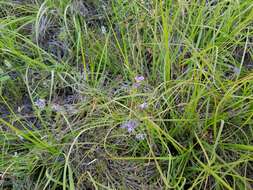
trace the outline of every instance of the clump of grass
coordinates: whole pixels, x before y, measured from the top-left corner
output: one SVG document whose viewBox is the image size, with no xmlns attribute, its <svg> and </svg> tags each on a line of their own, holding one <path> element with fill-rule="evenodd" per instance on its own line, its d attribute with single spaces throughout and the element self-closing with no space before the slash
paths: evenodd
<svg viewBox="0 0 253 190">
<path fill-rule="evenodd" d="M 0 1 L 0 147 L 0 187 L 4 189 L 186 189 L 253 189 L 253 183 L 253 147 L 252 113 L 253 105 L 252 91 L 253 79 L 252 71 L 253 59 L 253 5 L 251 0 L 237 1 L 181 1 L 163 0 L 145 1 L 109 1 L 53 0 L 41 1 L 37 0 L 17 1 Z"/>
</svg>

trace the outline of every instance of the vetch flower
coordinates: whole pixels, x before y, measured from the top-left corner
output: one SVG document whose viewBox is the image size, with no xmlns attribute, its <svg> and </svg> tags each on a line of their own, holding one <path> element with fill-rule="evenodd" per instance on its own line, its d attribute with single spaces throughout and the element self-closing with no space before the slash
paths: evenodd
<svg viewBox="0 0 253 190">
<path fill-rule="evenodd" d="M 120 127 L 124 129 L 128 129 L 126 130 L 130 133 L 134 131 L 137 126 L 138 128 L 139 122 L 135 120 L 130 120 L 128 121 L 123 123 Z"/>
<path fill-rule="evenodd" d="M 143 103 L 138 106 L 139 108 L 139 109 L 143 110 L 148 108 L 148 104 L 149 103 L 145 102 Z"/>
<path fill-rule="evenodd" d="M 44 109 L 46 105 L 46 101 L 43 99 L 38 99 L 33 103 L 40 109 Z"/>
<path fill-rule="evenodd" d="M 144 76 L 136 76 L 135 79 L 135 84 L 134 82 L 133 87 L 137 88 L 140 87 L 142 81 L 145 80 Z"/>
<path fill-rule="evenodd" d="M 140 133 L 136 134 L 135 138 L 138 140 L 144 140 L 146 136 L 147 135 L 143 133 Z"/>
<path fill-rule="evenodd" d="M 140 87 L 141 84 L 139 83 L 135 83 L 134 82 L 133 87 L 137 88 Z"/>
<path fill-rule="evenodd" d="M 145 79 L 144 76 L 136 76 L 135 79 L 136 83 L 140 83 Z"/>
</svg>

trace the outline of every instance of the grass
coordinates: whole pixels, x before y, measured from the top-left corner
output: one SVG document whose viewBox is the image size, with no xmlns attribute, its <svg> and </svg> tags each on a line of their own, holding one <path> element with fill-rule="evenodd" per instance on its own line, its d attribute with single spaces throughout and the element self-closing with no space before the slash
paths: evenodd
<svg viewBox="0 0 253 190">
<path fill-rule="evenodd" d="M 219 1 L 191 0 L 116 1 L 46 0 L 26 0 L 20 1 L 0 0 L 0 183 L 0 189 L 71 189 L 182 189 L 249 190 L 253 188 L 253 73 L 253 5 L 251 0 Z M 136 77 L 144 76 L 144 80 L 138 81 Z M 38 105 L 44 101 L 45 105 Z"/>
</svg>

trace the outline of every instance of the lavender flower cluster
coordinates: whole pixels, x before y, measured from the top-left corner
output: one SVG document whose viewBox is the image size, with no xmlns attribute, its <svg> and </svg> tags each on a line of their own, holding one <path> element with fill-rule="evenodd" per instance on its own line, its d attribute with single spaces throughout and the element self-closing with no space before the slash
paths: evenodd
<svg viewBox="0 0 253 190">
<path fill-rule="evenodd" d="M 46 105 L 46 101 L 43 99 L 38 99 L 34 102 L 35 106 L 36 106 L 40 109 L 44 109 Z"/>
<path fill-rule="evenodd" d="M 120 128 L 125 129 L 129 132 L 127 133 L 133 133 L 135 130 L 140 124 L 137 120 L 129 120 L 127 121 L 122 124 L 121 124 Z M 144 140 L 146 136 L 144 133 L 139 133 L 135 135 L 135 138 L 138 140 Z"/>
<path fill-rule="evenodd" d="M 128 129 L 126 130 L 130 133 L 134 132 L 135 128 L 137 128 L 139 126 L 139 122 L 135 120 L 131 120 L 124 122 L 120 127 L 123 129 Z"/>
<path fill-rule="evenodd" d="M 125 122 L 119 126 L 123 129 L 125 129 L 129 132 L 127 133 L 133 133 L 135 130 L 140 124 L 137 120 L 129 120 Z M 134 82 L 133 87 L 138 88 L 140 87 L 142 83 L 145 79 L 143 75 L 142 77 L 140 74 L 140 76 L 136 76 L 135 79 L 135 84 Z M 139 133 L 135 135 L 135 138 L 138 140 L 144 140 L 146 138 L 146 134 L 142 133 Z M 138 105 L 138 108 L 141 110 L 143 110 L 148 108 L 148 103 L 146 102 L 141 103 L 143 104 Z"/>
<path fill-rule="evenodd" d="M 132 85 L 136 88 L 137 88 L 141 86 L 142 81 L 146 80 L 145 79 L 144 76 L 136 76 L 135 79 L 135 83 Z"/>
</svg>

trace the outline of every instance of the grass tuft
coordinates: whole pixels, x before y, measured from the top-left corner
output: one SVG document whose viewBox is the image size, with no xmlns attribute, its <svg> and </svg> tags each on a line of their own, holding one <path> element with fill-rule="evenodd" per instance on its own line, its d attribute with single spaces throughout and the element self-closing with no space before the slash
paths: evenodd
<svg viewBox="0 0 253 190">
<path fill-rule="evenodd" d="M 130 1 L 74 0 L 0 0 L 0 170 L 0 189 L 48 189 L 52 190 L 97 189 L 208 189 L 249 190 L 253 188 L 253 87 L 253 7 L 252 0 L 221 1 L 211 0 L 177 0 Z"/>
</svg>

